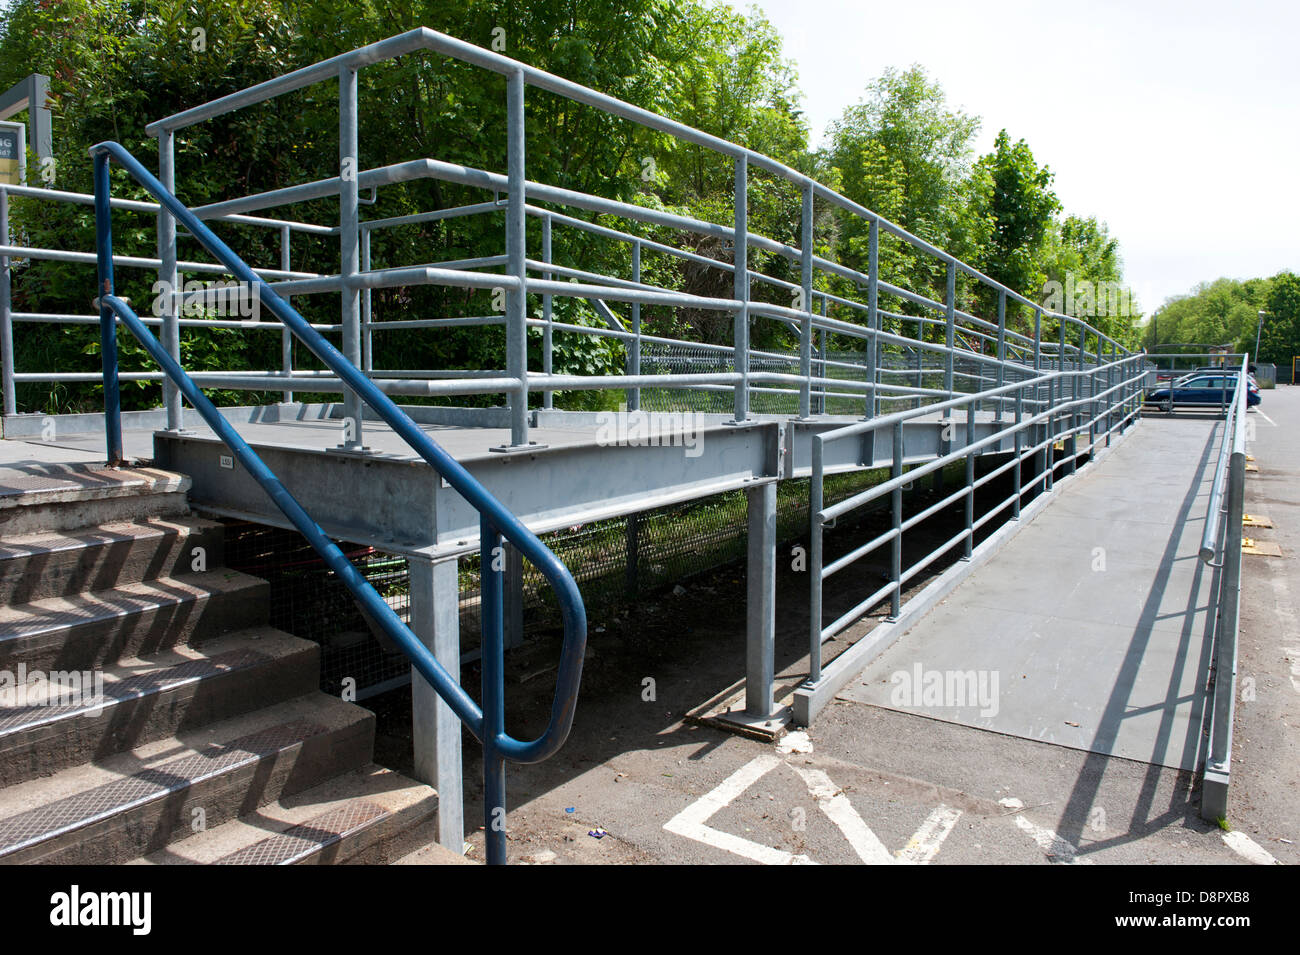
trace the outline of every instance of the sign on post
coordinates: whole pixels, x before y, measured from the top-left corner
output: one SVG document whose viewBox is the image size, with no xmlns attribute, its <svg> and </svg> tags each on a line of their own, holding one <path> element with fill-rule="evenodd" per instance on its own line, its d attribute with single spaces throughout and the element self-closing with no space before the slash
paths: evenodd
<svg viewBox="0 0 1300 955">
<path fill-rule="evenodd" d="M 21 123 L 0 122 L 0 184 L 11 185 L 25 185 L 26 161 L 25 125 Z"/>
</svg>

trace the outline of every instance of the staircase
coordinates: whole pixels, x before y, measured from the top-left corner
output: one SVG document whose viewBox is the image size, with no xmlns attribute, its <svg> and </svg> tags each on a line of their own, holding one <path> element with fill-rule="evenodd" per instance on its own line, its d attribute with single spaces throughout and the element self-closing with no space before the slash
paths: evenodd
<svg viewBox="0 0 1300 955">
<path fill-rule="evenodd" d="M 103 470 L 45 465 L 0 470 L 0 863 L 157 864 L 382 863 L 417 853 L 421 861 L 464 861 L 431 844 L 438 797 L 433 789 L 373 764 L 374 716 L 367 710 L 318 691 L 319 647 L 268 626 L 268 583 L 223 567 L 223 527 L 189 513 L 184 476 L 145 468 Z"/>
</svg>

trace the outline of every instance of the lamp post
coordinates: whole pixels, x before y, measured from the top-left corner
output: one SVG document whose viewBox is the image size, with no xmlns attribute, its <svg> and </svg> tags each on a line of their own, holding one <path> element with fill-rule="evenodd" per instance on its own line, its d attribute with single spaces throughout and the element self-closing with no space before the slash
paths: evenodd
<svg viewBox="0 0 1300 955">
<path fill-rule="evenodd" d="M 1258 321 L 1256 344 L 1252 359 L 1257 364 L 1259 360 L 1260 337 L 1262 332 L 1262 327 L 1264 319 L 1267 313 L 1264 309 L 1258 312 L 1259 323 Z"/>
</svg>

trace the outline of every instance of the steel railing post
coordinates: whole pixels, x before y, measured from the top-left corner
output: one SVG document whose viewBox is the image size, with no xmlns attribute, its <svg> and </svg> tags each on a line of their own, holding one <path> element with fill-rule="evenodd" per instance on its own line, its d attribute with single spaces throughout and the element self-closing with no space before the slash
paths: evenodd
<svg viewBox="0 0 1300 955">
<path fill-rule="evenodd" d="M 293 370 L 293 337 L 289 328 L 283 327 L 281 334 L 281 362 L 282 370 L 286 377 L 291 377 Z M 280 265 L 282 271 L 289 272 L 291 257 L 291 228 L 287 225 L 282 225 L 281 232 Z M 365 247 L 363 251 L 363 268 L 369 269 L 369 232 L 365 234 Z M 365 293 L 365 320 L 367 324 L 366 335 L 369 343 L 369 301 L 370 293 L 368 289 Z M 289 403 L 293 401 L 294 393 L 290 388 L 282 393 L 283 402 Z M 249 289 L 246 294 L 255 295 L 257 291 Z M 367 348 L 367 360 L 369 360 L 369 348 Z M 367 363 L 366 370 L 371 367 Z"/>
<path fill-rule="evenodd" d="M 734 171 L 734 215 L 733 236 L 734 298 L 740 303 L 735 312 L 733 337 L 735 372 L 739 377 L 735 388 L 734 417 L 737 422 L 747 421 L 749 413 L 749 285 L 748 262 L 747 189 L 747 157 L 743 154 L 735 158 Z"/>
<path fill-rule="evenodd" d="M 997 316 L 998 327 L 997 338 L 997 358 L 996 387 L 1001 387 L 1005 384 L 1006 358 L 1006 290 L 999 290 Z M 999 423 L 1003 420 L 1003 412 L 1004 396 L 1000 395 L 996 398 L 995 421 Z"/>
<path fill-rule="evenodd" d="M 548 377 L 553 374 L 553 314 L 552 295 L 545 292 L 542 296 L 542 305 L 544 326 L 542 332 L 542 365 L 544 375 Z M 553 264 L 552 234 L 553 222 L 551 215 L 542 216 L 542 245 L 543 262 L 547 265 Z M 554 393 L 548 388 L 543 391 L 543 408 L 548 409 L 553 408 Z M 553 278 L 553 273 L 547 270 L 542 273 L 543 278 L 548 281 Z M 639 306 L 634 306 L 634 316 L 639 322 Z M 639 269 L 639 256 L 633 260 Z M 639 271 L 636 277 L 639 282 Z M 639 338 L 637 344 L 639 350 Z"/>
<path fill-rule="evenodd" d="M 358 74 L 355 68 L 344 64 L 339 71 L 339 110 L 340 216 L 339 220 L 341 293 L 341 350 L 345 358 L 356 367 L 361 367 L 360 314 L 360 291 L 355 282 L 359 269 L 359 215 Z M 343 391 L 344 439 L 341 446 L 350 451 L 363 447 L 363 411 L 359 395 L 352 388 Z"/>
<path fill-rule="evenodd" d="M 813 182 L 809 180 L 804 184 L 801 214 L 801 277 L 800 302 L 802 315 L 800 325 L 800 384 L 798 417 L 805 420 L 811 416 L 811 394 L 813 321 L 812 284 L 813 279 L 814 209 Z"/>
<path fill-rule="evenodd" d="M 17 414 L 14 373 L 11 270 L 9 257 L 0 255 L 0 374 L 2 378 L 3 400 L 3 413 L 7 416 Z M 0 244 L 10 245 L 9 218 L 9 192 L 0 184 Z"/>
<path fill-rule="evenodd" d="M 818 329 L 818 345 L 817 349 L 818 361 L 816 368 L 817 377 L 827 378 L 828 340 L 828 333 L 826 328 Z M 815 392 L 816 398 L 813 411 L 818 414 L 823 414 L 826 410 L 826 395 L 827 389 L 825 385 L 819 385 Z M 825 310 L 825 297 L 822 296 L 822 309 Z"/>
<path fill-rule="evenodd" d="M 964 542 L 963 559 L 970 560 L 973 548 L 975 457 L 974 451 L 968 450 L 965 460 L 966 493 L 965 498 L 965 525 L 966 537 Z M 975 443 L 975 419 L 978 400 L 973 398 L 966 406 L 966 444 L 968 449 Z"/>
<path fill-rule="evenodd" d="M 631 321 L 634 337 L 629 344 L 627 356 L 628 375 L 640 376 L 641 360 L 641 304 L 635 301 L 631 306 Z M 641 264 L 642 246 L 639 241 L 632 244 L 632 280 L 640 285 L 641 281 Z M 640 396 L 640 387 L 635 387 L 627 390 L 627 406 L 630 411 L 639 410 Z"/>
<path fill-rule="evenodd" d="M 162 342 L 169 355 L 178 360 L 180 355 L 178 309 L 181 291 L 177 263 L 178 259 L 176 225 L 175 220 L 160 203 L 157 219 L 157 254 L 160 261 L 158 276 L 166 301 L 163 312 Z M 164 128 L 158 135 L 160 181 L 169 192 L 175 193 L 174 132 Z M 165 377 L 162 389 L 166 431 L 181 430 L 183 413 L 180 393 L 176 384 Z"/>
<path fill-rule="evenodd" d="M 868 272 L 868 315 L 867 360 L 868 390 L 866 402 L 866 417 L 873 417 L 879 414 L 879 406 L 876 386 L 880 377 L 879 369 L 880 359 L 879 339 L 880 323 L 878 299 L 879 269 L 878 265 L 879 249 L 879 220 L 873 218 L 869 225 Z"/>
<path fill-rule="evenodd" d="M 943 389 L 948 393 L 949 400 L 953 397 L 954 389 L 955 310 L 956 304 L 956 260 L 950 260 L 948 264 L 945 303 L 945 356 Z"/>
<path fill-rule="evenodd" d="M 123 459 L 115 315 L 105 298 L 115 294 L 113 266 L 109 168 L 107 155 L 101 154 L 94 158 L 95 225 L 98 274 L 98 304 L 100 316 L 100 336 L 105 415 L 106 456 L 108 467 L 120 466 Z"/>
<path fill-rule="evenodd" d="M 815 683 L 821 678 L 821 640 L 823 629 L 822 606 L 823 575 L 823 538 L 824 530 L 820 515 L 824 503 L 823 470 L 823 443 L 820 435 L 814 435 L 811 442 L 812 470 L 810 477 L 809 517 L 810 539 L 809 567 L 810 579 L 810 603 L 809 648 L 810 652 L 809 683 Z"/>
<path fill-rule="evenodd" d="M 891 580 L 893 584 L 890 618 L 896 620 L 901 613 L 902 575 L 902 531 L 903 513 L 902 490 L 901 484 L 891 491 L 891 512 L 892 528 L 895 535 L 891 543 Z M 903 475 L 904 447 L 903 421 L 897 421 L 893 427 L 893 454 L 891 472 L 891 478 L 897 479 Z"/>
<path fill-rule="evenodd" d="M 1043 312 L 1041 307 L 1035 307 L 1034 314 L 1033 368 L 1036 373 L 1040 371 L 1041 365 L 1042 323 Z"/>
<path fill-rule="evenodd" d="M 1022 426 L 1023 410 L 1023 387 L 1017 389 L 1015 399 L 1014 422 L 1016 429 L 1014 435 L 1014 446 L 1015 462 L 1013 468 L 1013 484 L 1014 498 L 1012 512 L 1012 520 L 1019 520 L 1020 516 L 1022 492 L 1022 470 L 1023 436 Z"/>
<path fill-rule="evenodd" d="M 522 69 L 516 69 L 507 75 L 507 116 L 508 196 L 506 215 L 507 274 L 519 284 L 507 292 L 506 340 L 507 376 L 520 382 L 520 388 L 509 397 L 511 447 L 522 447 L 528 445 L 528 417 L 526 310 L 527 304 L 526 275 L 525 118 L 525 81 Z"/>
</svg>

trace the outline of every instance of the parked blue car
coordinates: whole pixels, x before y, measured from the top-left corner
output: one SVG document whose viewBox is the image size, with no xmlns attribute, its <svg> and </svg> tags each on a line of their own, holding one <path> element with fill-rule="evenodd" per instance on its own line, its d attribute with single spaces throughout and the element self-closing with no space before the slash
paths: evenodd
<svg viewBox="0 0 1300 955">
<path fill-rule="evenodd" d="M 1170 385 L 1148 390 L 1145 400 L 1170 413 L 1176 406 L 1219 406 L 1231 400 L 1238 376 L 1219 373 L 1198 372 L 1181 377 Z M 1259 389 L 1252 378 L 1247 378 L 1247 406 L 1252 407 L 1260 404 L 1262 400 Z"/>
</svg>

